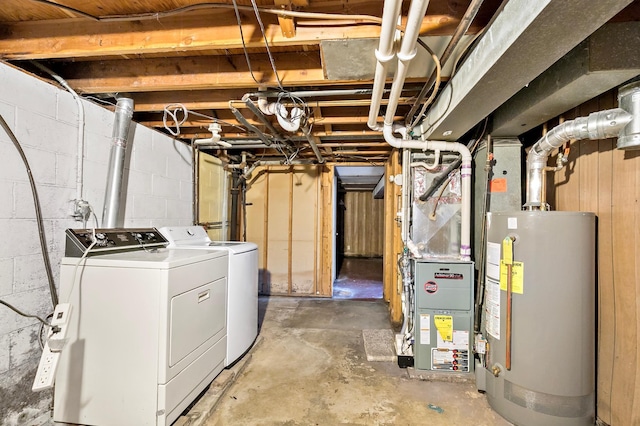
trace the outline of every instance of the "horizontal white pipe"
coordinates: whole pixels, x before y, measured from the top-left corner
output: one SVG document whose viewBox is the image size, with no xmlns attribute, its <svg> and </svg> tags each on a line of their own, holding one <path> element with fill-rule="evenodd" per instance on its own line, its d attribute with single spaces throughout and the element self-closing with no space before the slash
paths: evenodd
<svg viewBox="0 0 640 426">
<path fill-rule="evenodd" d="M 457 142 L 435 141 L 425 141 L 409 140 L 401 138 L 396 138 L 393 134 L 394 131 L 393 126 L 385 124 L 383 131 L 385 141 L 395 148 L 402 149 L 412 149 L 442 151 L 450 151 L 459 153 L 462 157 L 461 174 L 462 197 L 461 220 L 461 240 L 460 253 L 462 260 L 471 260 L 470 233 L 471 209 L 471 170 L 472 156 L 467 146 Z M 405 130 L 401 127 L 396 127 L 396 131 L 400 131 Z"/>
</svg>

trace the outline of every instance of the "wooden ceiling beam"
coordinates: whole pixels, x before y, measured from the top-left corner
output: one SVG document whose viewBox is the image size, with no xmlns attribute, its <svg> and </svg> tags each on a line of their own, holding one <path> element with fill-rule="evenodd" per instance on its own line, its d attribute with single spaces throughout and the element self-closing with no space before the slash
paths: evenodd
<svg viewBox="0 0 640 426">
<path fill-rule="evenodd" d="M 234 13 L 229 10 L 200 10 L 164 18 L 133 21 L 97 22 L 84 19 L 68 19 L 6 23 L 1 26 L 0 49 L 0 58 L 7 60 L 20 60 L 110 57 L 165 53 L 208 51 L 213 49 L 220 51 L 242 49 L 243 43 Z M 344 25 L 344 21 L 323 21 L 321 26 L 312 21 L 297 27 L 295 37 L 285 37 L 275 16 L 264 14 L 265 35 L 270 47 L 317 45 L 321 40 L 379 38 L 380 28 L 377 24 Z M 243 20 L 244 45 L 248 48 L 264 48 L 264 38 L 254 16 L 247 14 Z M 423 26 L 433 30 L 451 25 L 456 19 L 445 15 L 424 17 Z"/>
<path fill-rule="evenodd" d="M 253 76 L 258 80 L 257 84 L 248 70 L 244 57 L 190 57 L 172 61 L 157 58 L 69 63 L 56 67 L 56 71 L 76 90 L 83 93 L 101 93 L 184 90 L 211 89 L 255 88 L 259 85 L 278 86 L 268 58 L 264 55 L 254 55 L 251 61 Z M 275 54 L 274 59 L 281 82 L 285 86 L 317 86 L 332 85 L 350 82 L 326 81 L 317 51 L 309 54 Z"/>
<path fill-rule="evenodd" d="M 233 99 L 237 100 L 241 98 L 243 94 L 247 93 L 247 89 L 208 89 L 204 90 L 149 92 L 132 93 L 131 96 L 134 99 L 136 112 L 161 112 L 166 105 L 173 103 L 181 103 L 190 110 L 198 110 L 227 109 L 229 100 Z M 370 99 L 351 99 L 349 100 L 309 100 L 309 105 L 314 108 L 321 107 L 327 107 L 334 108 L 360 106 L 367 107 L 370 105 Z M 410 97 L 403 97 L 399 99 L 399 105 L 411 105 L 414 99 Z M 382 106 L 388 103 L 387 99 L 382 99 Z M 238 103 L 235 108 L 239 108 L 240 103 Z"/>
</svg>

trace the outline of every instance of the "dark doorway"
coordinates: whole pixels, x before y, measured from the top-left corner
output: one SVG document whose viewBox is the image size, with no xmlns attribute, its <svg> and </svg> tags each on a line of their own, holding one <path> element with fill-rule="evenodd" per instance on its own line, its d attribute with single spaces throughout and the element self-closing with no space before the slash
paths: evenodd
<svg viewBox="0 0 640 426">
<path fill-rule="evenodd" d="M 336 279 L 333 285 L 333 298 L 340 299 L 381 299 L 383 296 L 383 261 L 381 257 L 368 258 L 356 257 L 344 257 Z"/>
</svg>

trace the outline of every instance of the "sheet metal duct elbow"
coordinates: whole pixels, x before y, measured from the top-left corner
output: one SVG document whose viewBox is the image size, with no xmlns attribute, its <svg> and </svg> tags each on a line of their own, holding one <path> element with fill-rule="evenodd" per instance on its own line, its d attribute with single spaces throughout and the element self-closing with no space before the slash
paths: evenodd
<svg viewBox="0 0 640 426">
<path fill-rule="evenodd" d="M 542 191 L 544 191 L 543 177 L 548 157 L 553 150 L 572 140 L 593 139 L 603 139 L 615 137 L 634 119 L 633 115 L 621 108 L 613 109 L 595 112 L 586 117 L 579 117 L 573 120 L 567 121 L 555 127 L 538 140 L 532 147 L 527 156 L 527 170 L 526 177 L 527 181 L 526 196 L 527 201 L 524 206 L 527 209 L 536 209 L 542 206 Z"/>
</svg>

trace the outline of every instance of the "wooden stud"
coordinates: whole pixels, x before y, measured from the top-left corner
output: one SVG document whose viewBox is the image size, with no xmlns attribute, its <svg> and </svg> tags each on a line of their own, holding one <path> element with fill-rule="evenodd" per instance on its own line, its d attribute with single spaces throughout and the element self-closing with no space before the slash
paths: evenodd
<svg viewBox="0 0 640 426">
<path fill-rule="evenodd" d="M 293 17 L 285 16 L 278 16 L 278 20 L 280 27 L 282 36 L 286 38 L 291 38 L 295 37 L 296 33 L 296 29 L 295 22 Z M 291 2 L 288 0 L 275 0 L 275 5 L 280 8 L 284 10 L 291 10 Z"/>
<path fill-rule="evenodd" d="M 265 184 L 264 209 L 264 231 L 263 265 L 263 293 L 266 293 L 264 286 L 265 284 L 264 279 L 269 277 L 268 256 L 269 237 L 268 226 L 269 204 L 269 186 L 270 168 L 268 165 L 266 169 Z M 270 287 L 269 292 L 270 294 Z"/>
</svg>

